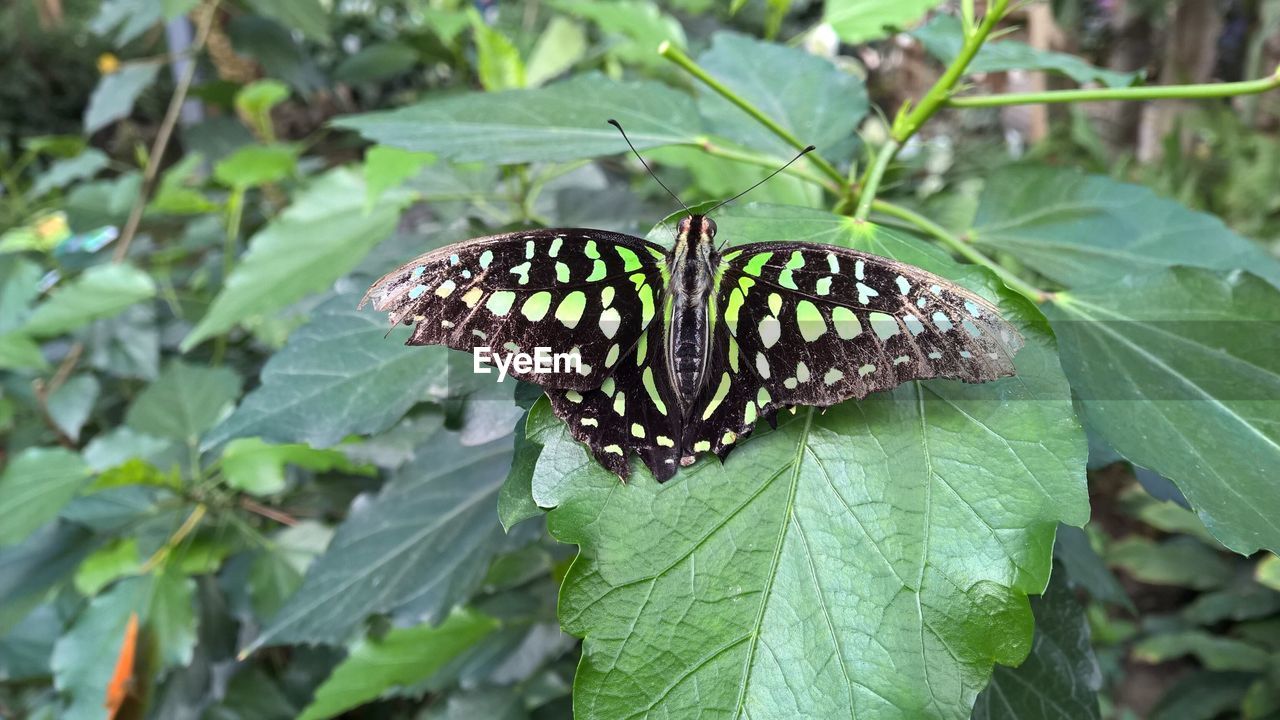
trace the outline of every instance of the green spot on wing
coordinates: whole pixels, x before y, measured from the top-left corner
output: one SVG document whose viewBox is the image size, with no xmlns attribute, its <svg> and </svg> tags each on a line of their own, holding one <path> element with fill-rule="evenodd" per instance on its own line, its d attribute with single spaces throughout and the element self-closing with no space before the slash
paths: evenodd
<svg viewBox="0 0 1280 720">
<path fill-rule="evenodd" d="M 543 319 L 549 311 L 552 297 L 550 292 L 544 291 L 540 291 L 530 296 L 522 305 L 521 312 L 526 318 L 532 322 L 537 322 Z"/>
</svg>

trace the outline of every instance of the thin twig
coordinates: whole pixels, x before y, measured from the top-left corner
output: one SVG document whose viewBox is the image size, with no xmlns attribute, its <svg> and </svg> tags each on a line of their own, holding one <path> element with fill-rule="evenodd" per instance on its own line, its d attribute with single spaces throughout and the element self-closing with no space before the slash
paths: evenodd
<svg viewBox="0 0 1280 720">
<path fill-rule="evenodd" d="M 49 397 L 59 389 L 66 381 L 75 367 L 84 350 L 84 342 L 76 341 L 70 348 L 53 375 L 47 383 L 40 378 L 34 379 L 32 385 L 38 408 L 45 423 L 54 433 L 59 444 L 69 449 L 76 449 L 76 442 L 62 430 L 54 420 L 50 412 L 48 403 Z"/>
<path fill-rule="evenodd" d="M 119 263 L 125 260 L 130 245 L 137 233 L 147 203 L 158 175 L 161 162 L 176 126 L 196 72 L 196 55 L 206 44 L 211 31 L 220 0 L 213 0 L 203 6 L 203 14 L 199 21 L 196 39 L 190 50 L 192 58 L 176 86 L 165 116 L 152 146 L 144 172 L 142 186 L 132 207 L 119 241 L 113 255 L 113 262 Z"/>
<path fill-rule="evenodd" d="M 291 527 L 295 526 L 299 523 L 298 519 L 286 513 L 261 504 L 254 500 L 246 496 L 241 496 L 239 500 L 241 507 L 247 511 L 254 513 L 284 525 Z"/>
</svg>

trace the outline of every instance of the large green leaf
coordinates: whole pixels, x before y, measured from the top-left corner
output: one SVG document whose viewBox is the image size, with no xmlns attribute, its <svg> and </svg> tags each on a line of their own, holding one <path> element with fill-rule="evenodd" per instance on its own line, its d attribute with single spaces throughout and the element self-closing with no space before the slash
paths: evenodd
<svg viewBox="0 0 1280 720">
<path fill-rule="evenodd" d="M 825 0 L 823 18 L 825 22 L 831 25 L 841 40 L 848 43 L 859 43 L 888 36 L 894 30 L 910 25 L 919 19 L 930 9 L 941 4 L 941 0 Z"/>
<path fill-rule="evenodd" d="M 78 492 L 90 475 L 89 469 L 78 454 L 62 448 L 28 448 L 11 459 L 0 476 L 0 546 L 16 543 L 56 516 L 59 510 Z"/>
<path fill-rule="evenodd" d="M 1180 264 L 1217 269 L 1245 268 L 1280 285 L 1280 263 L 1252 242 L 1232 232 L 1216 217 L 1190 210 L 1143 187 L 1069 169 L 1040 166 L 1020 166 L 998 170 L 986 181 L 970 237 L 980 247 L 1009 253 L 1035 271 L 1068 287 L 1120 279 L 1128 274 Z"/>
<path fill-rule="evenodd" d="M 1134 84 L 1143 77 L 1141 72 L 1119 72 L 1096 67 L 1079 57 L 1074 55 L 1037 49 L 1017 40 L 1002 39 L 984 44 L 966 70 L 971 74 L 1020 70 L 1042 70 L 1062 74 L 1082 84 L 1096 82 L 1109 87 L 1126 87 Z M 912 31 L 911 35 L 921 42 L 928 52 L 943 63 L 950 63 L 958 56 L 964 41 L 960 20 L 954 16 L 939 14 L 924 25 Z"/>
<path fill-rule="evenodd" d="M 605 122 L 611 118 L 619 120 L 638 149 L 695 142 L 701 124 L 691 98 L 654 81 L 617 82 L 593 73 L 540 88 L 489 93 L 473 93 L 429 100 L 403 109 L 344 117 L 333 124 L 354 130 L 376 142 L 411 150 L 431 152 L 456 161 L 478 161 L 498 163 L 570 160 L 616 154 L 627 150 L 616 130 Z"/>
<path fill-rule="evenodd" d="M 1218 273 L 1196 268 L 1178 267 L 1061 293 L 1047 309 L 1061 346 L 1062 364 L 1079 397 L 1085 421 L 1128 459 L 1174 481 L 1212 534 L 1230 549 L 1248 554 L 1259 548 L 1280 549 L 1280 515 L 1273 479 L 1280 475 L 1280 336 L 1275 330 L 1280 319 L 1280 290 L 1249 273 Z"/>
<path fill-rule="evenodd" d="M 385 430 L 432 389 L 442 390 L 447 351 L 443 348 L 404 347 L 405 328 L 397 328 L 388 336 L 385 320 L 379 313 L 356 311 L 358 295 L 345 294 L 324 303 L 312 313 L 312 321 L 293 333 L 285 347 L 270 358 L 262 369 L 260 384 L 230 416 L 210 433 L 204 444 L 209 448 L 237 437 L 258 436 L 269 442 L 301 443 L 320 448 L 331 447 L 352 433 L 372 434 Z"/>
<path fill-rule="evenodd" d="M 409 628 L 391 630 L 381 638 L 364 638 L 355 644 L 346 658 L 317 690 L 312 702 L 302 713 L 299 720 L 320 720 L 331 717 L 375 699 L 391 688 L 416 684 L 428 678 L 447 663 L 494 631 L 500 625 L 495 619 L 471 610 L 457 610 L 437 626 L 421 625 Z"/>
<path fill-rule="evenodd" d="M 499 489 L 512 461 L 510 437 L 477 447 L 462 446 L 454 435 L 441 433 L 419 451 L 418 459 L 401 469 L 374 499 L 356 503 L 324 554 L 310 567 L 302 586 L 273 619 L 249 649 L 267 645 L 304 642 L 338 644 L 348 639 L 359 625 L 372 613 L 394 613 L 428 622 L 442 617 L 477 586 L 504 537 L 494 509 Z"/>
<path fill-rule="evenodd" d="M 797 49 L 728 32 L 713 35 L 711 48 L 699 58 L 699 63 L 722 83 L 763 111 L 802 141 L 822 149 L 852 135 L 862 120 L 869 106 L 866 90 L 860 79 L 839 69 L 828 61 Z M 788 158 L 796 150 L 717 93 L 705 92 L 699 98 L 699 106 L 715 134 L 728 137 L 753 150 L 769 150 Z"/>
<path fill-rule="evenodd" d="M 251 239 L 248 252 L 241 258 L 206 314 L 180 345 L 185 351 L 251 317 L 265 315 L 281 309 L 309 294 L 325 290 L 338 278 L 353 269 L 372 248 L 392 233 L 407 195 L 400 193 L 386 193 L 366 209 L 364 183 L 359 172 L 340 167 L 320 177 L 278 218 Z"/>
<path fill-rule="evenodd" d="M 28 319 L 23 331 L 31 335 L 41 337 L 59 334 L 82 327 L 97 319 L 114 316 L 133 304 L 154 297 L 156 290 L 154 281 L 143 271 L 129 265 L 111 263 L 94 266 L 53 293 L 50 297 L 38 306 Z"/>
<path fill-rule="evenodd" d="M 1026 595 L 1042 591 L 1048 580 L 1056 522 L 1084 523 L 1088 513 L 1083 471 L 1087 451 L 1047 329 L 1033 307 L 1002 296 L 1002 312 L 1021 329 L 1028 343 L 1016 359 L 1019 377 L 979 386 L 943 381 L 907 384 L 895 391 L 820 412 L 804 408 L 773 431 L 760 427 L 723 465 L 706 458 L 661 487 L 643 470 L 624 486 L 571 440 L 544 403 L 534 407 L 528 432 L 545 444 L 533 477 L 534 499 L 550 508 L 549 529 L 559 539 L 582 547 L 561 591 L 560 614 L 564 629 L 585 637 L 574 697 L 576 717 L 682 716 L 694 710 L 735 717 L 967 717 L 995 662 L 1017 664 L 1031 648 L 1032 618 Z M 776 237 L 779 227 L 792 230 L 788 237 L 820 237 L 920 264 L 995 297 L 997 283 L 885 229 L 822 213 L 770 208 L 721 218 L 721 235 L 747 241 Z"/>
<path fill-rule="evenodd" d="M 127 411 L 126 422 L 131 428 L 152 437 L 165 438 L 192 445 L 227 414 L 239 393 L 241 381 L 234 371 L 224 367 L 202 367 L 175 361 L 167 366 L 157 380 L 141 392 Z"/>
<path fill-rule="evenodd" d="M 1033 598 L 1031 602 L 1036 624 L 1031 654 L 1018 668 L 999 667 L 995 669 L 990 683 L 979 697 L 973 712 L 974 720 L 1082 720 L 1101 717 L 1097 694 L 1102 682 L 1102 676 L 1090 643 L 1090 630 L 1083 609 L 1073 595 L 1061 566 L 1056 566 L 1052 581 L 1042 597 Z"/>
</svg>

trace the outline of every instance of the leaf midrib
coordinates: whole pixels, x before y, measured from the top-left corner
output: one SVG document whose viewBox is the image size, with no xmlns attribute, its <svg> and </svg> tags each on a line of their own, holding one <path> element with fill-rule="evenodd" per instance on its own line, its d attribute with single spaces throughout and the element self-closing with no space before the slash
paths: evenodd
<svg viewBox="0 0 1280 720">
<path fill-rule="evenodd" d="M 750 633 L 750 642 L 744 663 L 738 696 L 735 706 L 734 717 L 738 718 L 743 716 L 753 663 L 770 597 L 773 583 L 776 578 L 784 544 L 794 511 L 794 502 L 798 485 L 803 456 L 806 449 L 814 415 L 814 408 L 810 407 L 807 411 L 804 426 L 798 439 L 796 452 L 793 458 L 791 478 L 779 533 L 766 578 L 766 584 L 762 590 L 760 606 Z"/>
</svg>

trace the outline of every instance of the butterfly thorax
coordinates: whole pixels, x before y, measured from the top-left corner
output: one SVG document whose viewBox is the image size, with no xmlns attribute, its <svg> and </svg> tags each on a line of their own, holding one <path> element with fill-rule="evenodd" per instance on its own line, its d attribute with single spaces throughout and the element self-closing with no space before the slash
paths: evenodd
<svg viewBox="0 0 1280 720">
<path fill-rule="evenodd" d="M 676 241 L 668 262 L 670 277 L 665 307 L 668 317 L 666 342 L 667 371 L 684 415 L 688 415 L 705 384 L 708 373 L 711 338 L 709 319 L 709 306 L 715 285 L 714 273 L 717 262 L 714 241 L 716 230 L 714 222 L 704 216 L 694 215 L 680 220 Z"/>
</svg>

